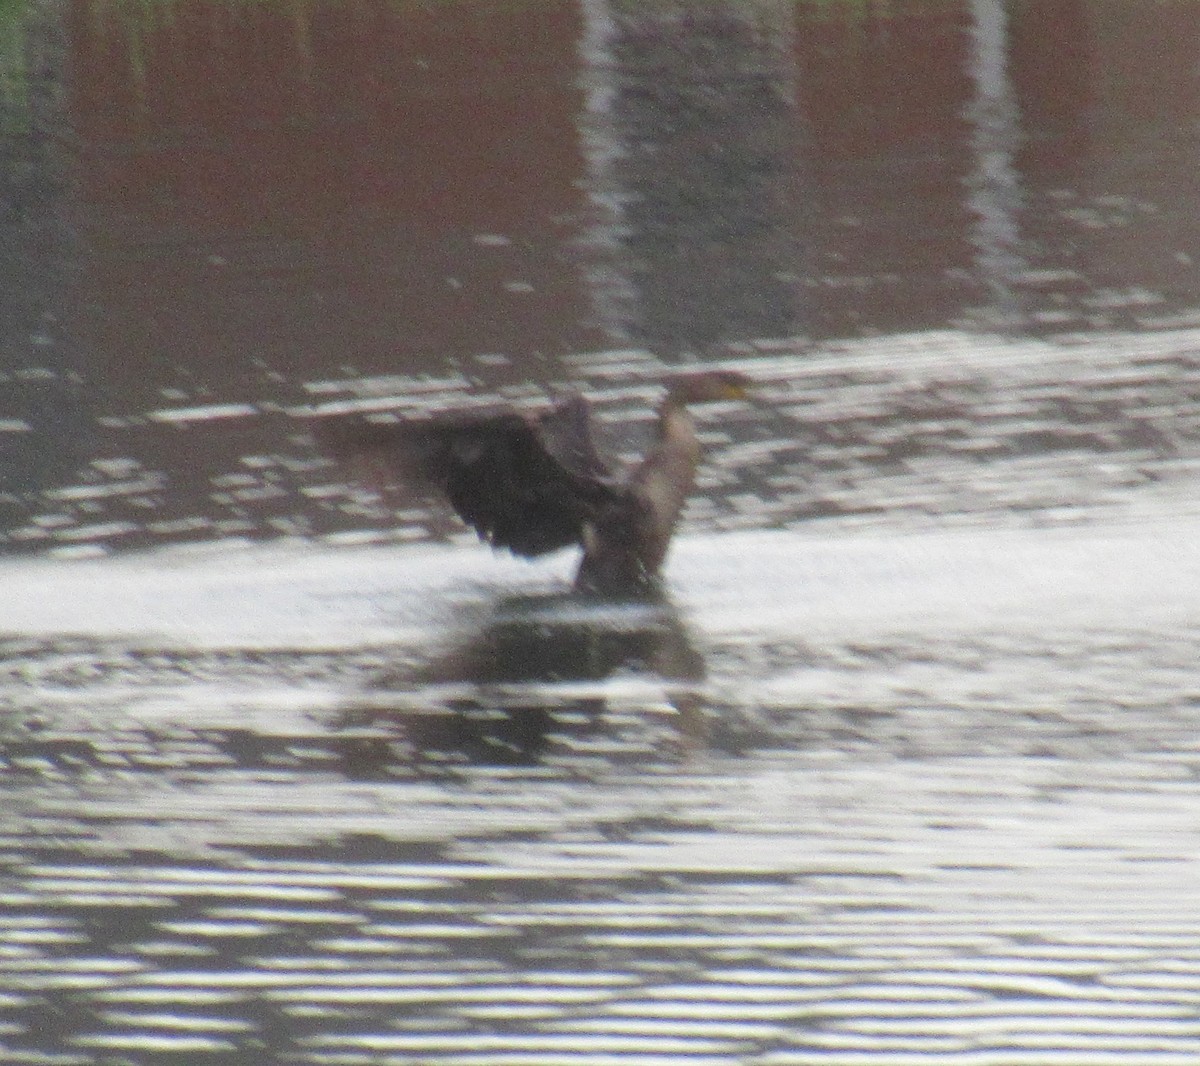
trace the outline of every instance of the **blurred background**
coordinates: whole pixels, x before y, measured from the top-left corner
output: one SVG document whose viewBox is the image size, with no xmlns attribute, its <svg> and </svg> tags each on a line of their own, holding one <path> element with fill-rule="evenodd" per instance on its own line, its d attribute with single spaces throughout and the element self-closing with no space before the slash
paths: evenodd
<svg viewBox="0 0 1200 1066">
<path fill-rule="evenodd" d="M 774 384 L 778 419 L 738 419 L 710 438 L 729 474 L 709 480 L 711 502 L 694 520 L 758 526 L 895 506 L 943 515 L 973 510 L 964 493 L 948 501 L 922 470 L 962 460 L 1047 459 L 1084 453 L 1139 453 L 1101 488 L 1161 475 L 1158 461 L 1196 439 L 1198 266 L 1196 5 L 1095 0 L 864 2 L 416 2 L 259 3 L 6 0 L 0 71 L 0 357 L 5 387 L 0 420 L 0 535 L 9 551 L 87 553 L 168 541 L 393 530 L 397 521 L 337 482 L 316 460 L 298 415 L 326 403 L 428 409 L 475 394 L 531 398 L 576 381 L 610 404 L 616 450 L 635 452 L 648 386 L 665 365 L 732 358 Z M 1063 342 L 1032 360 L 1068 361 L 1025 393 L 1002 366 L 1021 337 Z M 869 360 L 894 337 L 938 331 L 901 349 L 936 353 L 933 366 Z M 1059 484 L 1042 503 L 1079 503 L 1077 487 Z M 1071 355 L 1069 345 L 1092 336 L 1102 354 Z M 727 442 L 758 445 L 740 459 L 718 451 Z"/>
</svg>

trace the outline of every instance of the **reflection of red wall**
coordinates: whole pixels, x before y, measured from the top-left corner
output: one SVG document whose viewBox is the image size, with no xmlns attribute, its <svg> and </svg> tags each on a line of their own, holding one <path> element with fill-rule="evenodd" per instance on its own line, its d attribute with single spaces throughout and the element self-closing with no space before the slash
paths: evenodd
<svg viewBox="0 0 1200 1066">
<path fill-rule="evenodd" d="M 1126 293 L 1133 289 L 1171 297 L 1182 295 L 1193 309 L 1200 300 L 1200 219 L 1195 208 L 1200 199 L 1200 172 L 1195 159 L 1196 123 L 1200 110 L 1200 73 L 1196 47 L 1200 34 L 1200 10 L 1192 0 L 1175 0 L 1151 5 L 1094 4 L 1091 11 L 1091 38 L 1094 46 L 1093 91 L 1099 107 L 1093 118 L 1088 190 L 1111 225 L 1089 232 L 1088 269 L 1098 284 Z"/>
<path fill-rule="evenodd" d="M 1077 269 L 1083 306 L 1072 309 L 1082 320 L 1121 323 L 1127 315 L 1154 315 L 1154 304 L 1139 308 L 1141 296 L 1165 299 L 1172 309 L 1195 305 L 1200 291 L 1200 221 L 1194 208 L 1200 197 L 1200 170 L 1194 165 L 1194 123 L 1200 111 L 1200 78 L 1195 45 L 1200 24 L 1200 10 L 1192 0 L 1168 0 L 1153 4 L 1098 3 L 1093 0 L 1047 0 L 1015 6 L 1012 24 L 1013 79 L 1022 113 L 1024 139 L 1018 157 L 1030 201 L 1048 209 L 1031 214 L 1044 228 L 1027 230 L 1031 245 L 1049 257 L 1049 265 Z"/>
<path fill-rule="evenodd" d="M 800 4 L 803 17 L 796 39 L 799 69 L 805 89 L 812 133 L 826 159 L 859 159 L 896 151 L 956 151 L 964 135 L 963 107 L 973 91 L 968 76 L 968 15 L 963 4 L 909 5 L 830 5 L 810 2 Z"/>
<path fill-rule="evenodd" d="M 968 15 L 963 4 L 892 5 L 826 4 L 806 0 L 800 4 L 796 36 L 797 78 L 812 143 L 810 175 L 813 186 L 814 266 L 818 284 L 814 312 L 818 329 L 835 333 L 853 331 L 860 318 L 877 327 L 918 325 L 918 309 L 935 323 L 954 310 L 955 296 L 943 278 L 946 270 L 971 267 L 970 221 L 964 205 L 963 182 L 971 166 L 968 128 L 964 113 L 974 91 L 968 75 Z M 848 301 L 845 285 L 854 284 Z"/>
<path fill-rule="evenodd" d="M 1092 90 L 1090 68 L 1092 48 L 1086 14 L 1092 0 L 1041 0 L 1036 4 L 1014 4 L 1010 24 L 1011 55 L 1009 72 L 1020 109 L 1025 135 L 1017 151 L 1020 167 L 1037 181 L 1075 180 L 1088 155 L 1090 97 Z"/>
<path fill-rule="evenodd" d="M 555 258 L 579 203 L 575 73 L 576 16 L 569 4 L 395 4 L 383 0 L 294 6 L 191 0 L 136 16 L 80 3 L 73 14 L 73 121 L 82 142 L 79 215 L 91 244 L 90 298 L 102 311 L 83 323 L 110 373 L 130 372 L 129 387 L 254 379 L 256 356 L 285 372 L 309 376 L 350 363 L 368 371 L 439 366 L 446 356 L 496 350 L 515 356 L 578 347 L 582 294 L 571 270 Z M 473 241 L 480 234 L 504 235 L 511 243 Z"/>
</svg>

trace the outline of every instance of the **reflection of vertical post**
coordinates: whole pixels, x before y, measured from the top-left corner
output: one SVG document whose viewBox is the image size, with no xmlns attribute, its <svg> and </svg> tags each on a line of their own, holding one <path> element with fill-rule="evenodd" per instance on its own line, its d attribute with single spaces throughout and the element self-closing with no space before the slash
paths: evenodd
<svg viewBox="0 0 1200 1066">
<path fill-rule="evenodd" d="M 595 213 L 587 233 L 594 307 L 611 336 L 628 334 L 670 355 L 743 338 L 788 335 L 794 330 L 797 298 L 795 201 L 797 125 L 790 39 L 795 14 L 788 0 L 662 0 L 651 5 L 624 0 L 580 0 L 586 23 L 581 53 L 587 109 L 584 142 Z"/>
<path fill-rule="evenodd" d="M 310 83 L 313 76 L 313 51 L 312 24 L 313 6 L 305 0 L 290 0 L 289 7 L 293 32 L 293 42 L 300 68 L 299 75 L 303 82 Z"/>
<path fill-rule="evenodd" d="M 968 202 L 975 218 L 972 240 L 977 252 L 976 264 L 980 279 L 991 297 L 991 310 L 1001 322 L 1015 321 L 1019 312 L 1013 280 L 1024 264 L 1019 249 L 1018 216 L 1022 199 L 1018 176 L 1013 165 L 1013 155 L 1019 143 L 1019 115 L 1007 71 L 1007 17 L 1004 0 L 970 0 L 971 24 L 971 73 L 975 83 L 975 97 L 967 111 L 973 126 L 974 169 L 968 180 Z"/>
<path fill-rule="evenodd" d="M 580 85 L 583 95 L 579 132 L 586 173 L 586 192 L 589 204 L 588 217 L 584 220 L 580 240 L 585 278 L 595 320 L 589 323 L 615 342 L 627 341 L 637 298 L 620 250 L 629 232 L 625 223 L 619 171 L 623 148 L 614 112 L 617 93 L 617 72 L 612 52 L 617 26 L 610 10 L 610 0 L 580 0 L 583 22 L 580 40 Z"/>
</svg>

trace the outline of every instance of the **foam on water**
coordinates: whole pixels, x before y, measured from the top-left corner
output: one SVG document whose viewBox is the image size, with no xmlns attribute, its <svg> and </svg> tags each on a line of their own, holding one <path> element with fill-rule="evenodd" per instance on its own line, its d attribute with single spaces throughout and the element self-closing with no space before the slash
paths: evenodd
<svg viewBox="0 0 1200 1066">
<path fill-rule="evenodd" d="M 814 524 L 800 532 L 727 533 L 682 538 L 674 548 L 668 572 L 669 592 L 706 633 L 797 633 L 946 632 L 1011 623 L 1101 627 L 1189 623 L 1200 617 L 1200 517 L 1166 515 L 1144 522 L 1133 520 L 1092 525 L 905 531 Z M 299 544 L 216 549 L 172 549 L 125 557 L 90 560 L 9 560 L 0 563 L 5 599 L 0 605 L 0 634 L 30 636 L 73 635 L 175 642 L 190 646 L 333 648 L 429 639 L 431 631 L 454 624 L 455 614 L 509 591 L 547 594 L 568 588 L 573 560 L 566 554 L 533 564 L 478 549 L 430 546 L 333 548 Z M 537 609 L 551 618 L 619 625 L 637 606 L 591 606 L 564 599 Z"/>
</svg>

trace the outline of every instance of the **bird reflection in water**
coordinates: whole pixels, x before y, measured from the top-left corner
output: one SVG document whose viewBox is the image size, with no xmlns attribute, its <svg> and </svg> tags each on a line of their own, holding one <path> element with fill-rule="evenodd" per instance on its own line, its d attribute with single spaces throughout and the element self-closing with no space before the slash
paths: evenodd
<svg viewBox="0 0 1200 1066">
<path fill-rule="evenodd" d="M 469 764 L 530 766 L 548 761 L 567 767 L 586 752 L 614 761 L 664 757 L 664 747 L 690 749 L 700 738 L 703 720 L 701 694 L 706 668 L 675 608 L 661 594 L 632 601 L 600 601 L 574 594 L 508 597 L 496 603 L 482 623 L 472 627 L 432 661 L 411 669 L 383 670 L 341 713 L 337 726 L 360 735 L 360 743 L 342 747 L 346 773 L 359 777 L 438 771 Z"/>
</svg>

